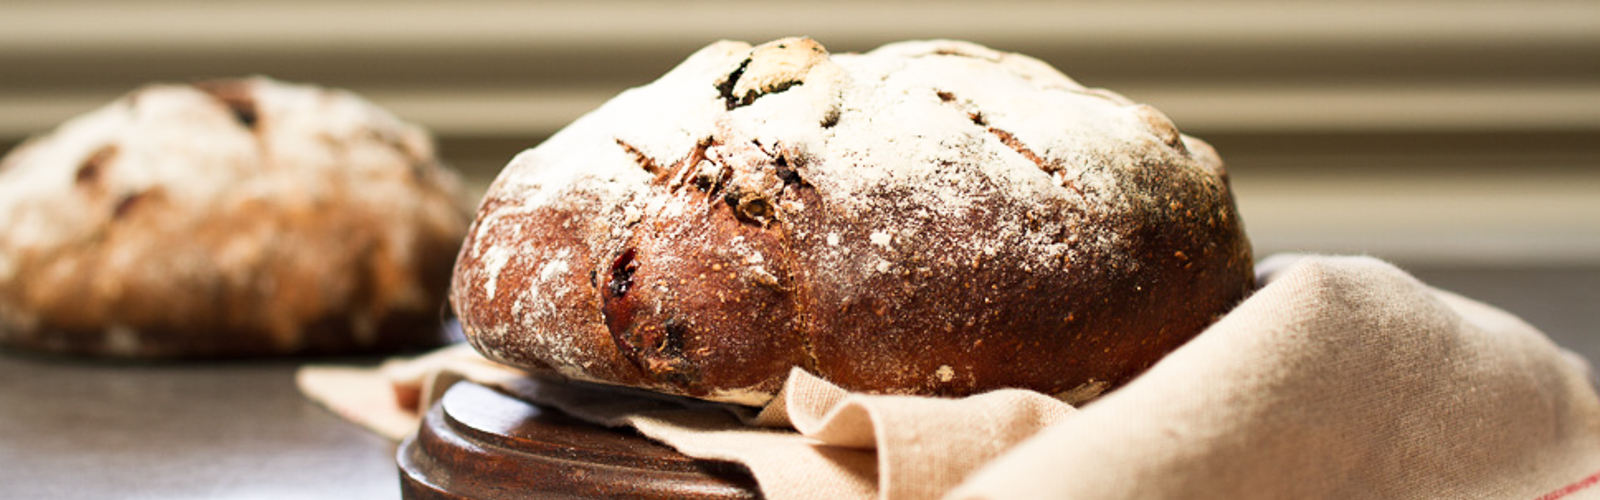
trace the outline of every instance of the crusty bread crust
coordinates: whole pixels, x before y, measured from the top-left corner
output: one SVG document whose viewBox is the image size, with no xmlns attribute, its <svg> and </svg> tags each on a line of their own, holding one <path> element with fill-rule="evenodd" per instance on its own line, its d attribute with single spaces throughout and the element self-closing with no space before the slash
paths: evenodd
<svg viewBox="0 0 1600 500">
<path fill-rule="evenodd" d="M 1161 113 L 1102 90 L 1086 89 L 1037 60 L 954 41 L 899 42 L 862 55 L 830 55 L 813 40 L 794 37 L 754 47 L 734 42 L 713 43 L 649 86 L 630 90 L 512 161 L 489 190 L 458 258 L 451 299 L 474 346 L 496 360 L 569 377 L 744 404 L 761 404 L 773 395 L 791 367 L 802 367 L 850 390 L 885 393 L 961 395 L 1006 387 L 1029 388 L 1077 402 L 1126 381 L 1197 333 L 1252 289 L 1251 256 L 1219 158 L 1205 143 L 1180 134 Z"/>
<path fill-rule="evenodd" d="M 256 78 L 187 85 L 151 85 L 20 146 L 0 166 L 0 338 L 6 346 L 54 352 L 123 357 L 171 357 L 375 351 L 436 345 L 442 340 L 440 318 L 452 262 L 468 221 L 453 174 L 437 163 L 428 135 L 349 93 Z"/>
</svg>

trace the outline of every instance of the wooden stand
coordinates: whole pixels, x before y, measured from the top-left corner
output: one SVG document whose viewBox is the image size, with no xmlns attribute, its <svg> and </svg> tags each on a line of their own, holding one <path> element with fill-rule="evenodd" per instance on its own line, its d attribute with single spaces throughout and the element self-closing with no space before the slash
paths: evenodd
<svg viewBox="0 0 1600 500">
<path fill-rule="evenodd" d="M 427 415 L 417 434 L 402 443 L 397 454 L 403 499 L 610 498 L 760 499 L 758 488 L 746 469 L 736 464 L 690 458 L 629 430 L 610 429 L 583 422 L 557 411 L 520 400 L 468 381 L 454 385 Z"/>
</svg>

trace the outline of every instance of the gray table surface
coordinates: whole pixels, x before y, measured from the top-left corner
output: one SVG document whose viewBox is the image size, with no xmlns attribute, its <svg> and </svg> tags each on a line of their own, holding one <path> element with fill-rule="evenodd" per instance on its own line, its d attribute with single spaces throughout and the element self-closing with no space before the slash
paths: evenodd
<svg viewBox="0 0 1600 500">
<path fill-rule="evenodd" d="M 302 398 L 295 389 L 292 372 L 307 359 L 171 364 L 110 364 L 37 357 L 0 352 L 0 498 L 103 499 L 397 498 L 398 478 L 393 461 L 393 445 L 337 418 Z M 1498 269 L 1421 269 L 1410 269 L 1428 283 L 1494 304 L 1522 316 L 1561 344 L 1593 361 L 1600 360 L 1600 268 Z M 347 361 L 374 364 L 374 358 Z"/>
</svg>

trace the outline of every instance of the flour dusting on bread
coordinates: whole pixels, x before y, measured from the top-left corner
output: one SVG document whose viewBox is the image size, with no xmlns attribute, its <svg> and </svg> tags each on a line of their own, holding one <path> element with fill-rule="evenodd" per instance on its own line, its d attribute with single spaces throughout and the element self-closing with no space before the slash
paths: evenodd
<svg viewBox="0 0 1600 500">
<path fill-rule="evenodd" d="M 1197 308 L 1230 304 L 1247 290 L 1249 256 L 1218 156 L 1200 140 L 1181 135 L 1164 114 L 1105 90 L 1085 88 L 1041 61 L 964 42 L 941 40 L 895 43 L 864 54 L 831 54 L 814 40 L 790 37 L 756 46 L 722 41 L 701 50 L 654 83 L 627 91 L 511 161 L 491 187 L 463 256 L 497 255 L 509 248 L 572 249 L 565 276 L 524 277 L 542 266 L 536 256 L 519 265 L 458 263 L 454 299 L 464 315 L 471 335 L 512 363 L 541 364 L 574 376 L 707 397 L 776 391 L 774 378 L 738 374 L 727 353 L 760 355 L 763 366 L 745 369 L 782 376 L 790 365 L 817 370 L 837 381 L 882 391 L 970 391 L 999 384 L 1034 383 L 1045 375 L 1000 376 L 974 363 L 991 363 L 1039 345 L 1132 349 L 1141 342 L 1112 336 L 1129 321 L 1111 316 L 1112 302 L 1158 314 L 1170 306 L 1149 304 L 1145 290 L 1171 280 L 1220 296 Z M 566 311 L 516 330 L 496 327 L 507 310 L 495 297 L 504 294 L 583 297 Z M 915 351 L 941 351 L 980 350 L 983 362 L 907 358 Z M 1089 378 L 1080 374 L 1038 388 L 1055 394 L 1082 386 Z M 988 311 L 1051 316 L 1053 324 L 992 317 Z M 1137 371 L 1120 365 L 1093 377 L 1121 381 Z M 577 346 L 591 355 L 579 364 L 565 346 L 556 361 L 550 345 Z M 1173 345 L 1166 332 L 1153 332 L 1162 348 Z M 1172 263 L 1172 252 L 1204 258 Z M 1037 339 L 1000 330 L 1039 331 Z M 492 286 L 490 297 L 477 296 L 477 286 Z M 570 233 L 554 237 L 556 220 Z M 848 333 L 871 324 L 875 332 Z M 850 323 L 849 317 L 885 318 Z M 508 291 L 508 278 L 524 288 Z M 754 332 L 762 324 L 780 332 Z"/>
</svg>

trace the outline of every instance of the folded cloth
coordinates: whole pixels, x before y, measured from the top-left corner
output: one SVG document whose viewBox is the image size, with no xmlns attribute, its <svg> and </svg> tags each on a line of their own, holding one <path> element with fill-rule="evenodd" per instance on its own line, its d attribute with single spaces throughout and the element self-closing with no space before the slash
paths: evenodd
<svg viewBox="0 0 1600 500">
<path fill-rule="evenodd" d="M 778 398 L 759 412 L 587 384 L 566 384 L 495 372 L 485 382 L 510 393 L 604 425 L 628 425 L 693 457 L 738 461 L 751 469 L 767 498 L 1011 499 L 1236 498 L 1501 498 L 1545 500 L 1600 497 L 1600 403 L 1583 362 L 1565 353 L 1535 329 L 1505 312 L 1425 285 L 1387 263 L 1364 257 L 1282 256 L 1260 264 L 1262 288 L 1221 320 L 1126 386 L 1076 409 L 1035 392 L 1007 390 L 957 400 L 851 394 L 796 369 Z"/>
<path fill-rule="evenodd" d="M 1308 257 L 1264 262 L 1265 286 L 1209 329 L 1126 386 L 1027 441 L 974 474 L 946 498 L 1539 498 L 1572 485 L 1594 484 L 1600 472 L 1600 403 L 1585 371 L 1533 327 L 1502 311 L 1426 286 L 1392 266 L 1367 258 Z M 1600 488 L 1585 487 L 1564 494 L 1600 497 Z"/>
<path fill-rule="evenodd" d="M 469 380 L 486 385 L 497 386 L 528 377 L 525 372 L 486 359 L 462 342 L 416 358 L 390 360 L 377 367 L 312 364 L 302 367 L 296 372 L 296 384 L 303 395 L 327 408 L 337 415 L 397 443 L 418 428 L 424 411 L 455 382 Z"/>
</svg>

